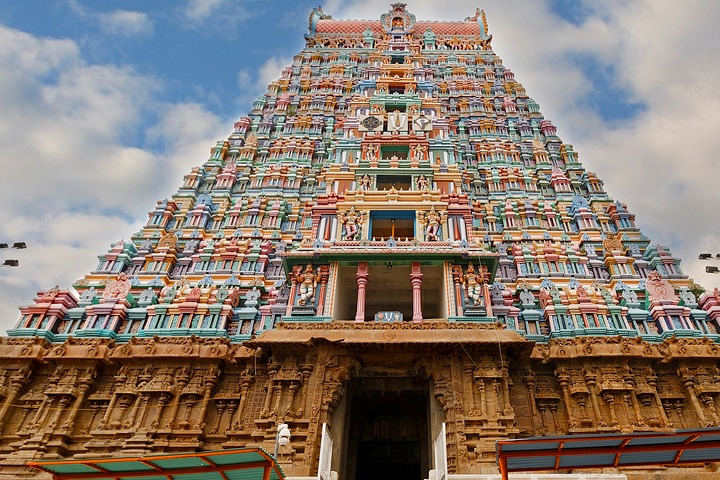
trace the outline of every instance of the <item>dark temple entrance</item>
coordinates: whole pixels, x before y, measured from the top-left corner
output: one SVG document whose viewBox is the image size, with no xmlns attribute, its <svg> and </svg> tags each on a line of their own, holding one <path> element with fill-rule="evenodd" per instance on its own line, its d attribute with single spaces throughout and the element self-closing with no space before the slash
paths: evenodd
<svg viewBox="0 0 720 480">
<path fill-rule="evenodd" d="M 362 378 L 351 384 L 349 412 L 348 445 L 344 478 L 351 480 L 421 480 L 427 477 L 429 468 L 428 453 L 428 387 L 426 382 L 411 378 Z"/>
</svg>

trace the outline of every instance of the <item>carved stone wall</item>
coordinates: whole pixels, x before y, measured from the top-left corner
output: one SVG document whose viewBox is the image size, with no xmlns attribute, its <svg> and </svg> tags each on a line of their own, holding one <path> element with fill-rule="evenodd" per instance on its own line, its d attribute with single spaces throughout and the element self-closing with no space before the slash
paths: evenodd
<svg viewBox="0 0 720 480">
<path fill-rule="evenodd" d="M 428 397 L 439 403 L 447 428 L 448 464 L 451 474 L 495 473 L 494 441 L 499 438 L 578 433 L 652 431 L 720 425 L 717 406 L 720 390 L 715 343 L 698 339 L 675 339 L 657 345 L 630 338 L 585 338 L 554 340 L 546 345 L 463 344 L 460 338 L 457 343 L 428 346 L 421 342 L 396 348 L 383 344 L 357 346 L 320 342 L 251 349 L 218 338 L 141 338 L 120 346 L 106 339 L 72 339 L 58 346 L 32 338 L 0 339 L 0 479 L 32 475 L 23 465 L 27 460 L 141 454 L 261 446 L 272 452 L 277 422 L 287 422 L 292 432 L 292 443 L 280 451 L 279 460 L 288 475 L 307 476 L 317 473 L 321 423 L 337 424 L 346 420 L 334 411 L 345 395 L 349 382 L 382 370 L 400 378 L 422 378 L 428 382 Z"/>
</svg>

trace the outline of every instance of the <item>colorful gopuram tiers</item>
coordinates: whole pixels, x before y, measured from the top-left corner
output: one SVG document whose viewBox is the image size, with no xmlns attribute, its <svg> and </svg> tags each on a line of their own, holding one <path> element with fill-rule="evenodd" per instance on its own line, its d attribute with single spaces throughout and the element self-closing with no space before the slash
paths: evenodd
<svg viewBox="0 0 720 480">
<path fill-rule="evenodd" d="M 306 46 L 225 139 L 211 148 L 209 159 L 189 173 L 173 197 L 158 202 L 141 231 L 112 245 L 94 270 L 70 288 L 42 291 L 0 343 L 0 479 L 27 475 L 26 460 L 132 455 L 259 446 L 273 452 L 279 422 L 289 425 L 291 442 L 279 447 L 278 459 L 287 475 L 302 477 L 338 472 L 340 480 L 424 479 L 445 461 L 450 474 L 496 474 L 495 440 L 528 436 L 669 430 L 720 426 L 720 292 L 695 295 L 675 256 L 640 233 L 626 205 L 607 196 L 601 180 L 583 168 L 577 155 L 493 51 L 484 12 L 461 21 L 420 21 L 399 2 L 377 20 L 334 20 L 317 8 L 311 12 Z M 674 471 L 658 467 L 632 477 L 673 478 Z M 700 465 L 692 475 L 706 475 Z"/>
</svg>

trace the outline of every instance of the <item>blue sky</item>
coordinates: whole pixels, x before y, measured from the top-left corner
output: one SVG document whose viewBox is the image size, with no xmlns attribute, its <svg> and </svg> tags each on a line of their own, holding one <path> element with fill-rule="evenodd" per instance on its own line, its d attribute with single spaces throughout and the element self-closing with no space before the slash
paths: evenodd
<svg viewBox="0 0 720 480">
<path fill-rule="evenodd" d="M 12 327 L 18 317 L 17 305 L 31 303 L 35 292 L 57 285 L 64 289 L 95 267 L 97 258 L 109 245 L 141 229 L 156 201 L 173 194 L 190 168 L 204 162 L 212 145 L 228 136 L 234 121 L 246 113 L 257 96 L 303 46 L 309 12 L 319 1 L 159 0 L 92 1 L 88 0 L 0 0 L 0 205 L 0 242 L 27 241 L 27 251 L 0 253 L 2 259 L 18 257 L 20 268 L 0 268 L 0 332 Z M 720 278 L 704 274 L 697 253 L 720 251 L 720 228 L 717 221 L 720 137 L 716 132 L 720 124 L 720 44 L 715 22 L 720 16 L 720 2 L 705 0 L 633 0 L 490 0 L 442 2 L 408 1 L 408 9 L 420 19 L 464 19 L 478 7 L 486 10 L 494 49 L 558 128 L 561 139 L 574 145 L 585 167 L 603 179 L 609 194 L 628 205 L 645 234 L 684 259 L 682 268 L 705 287 L 720 285 Z M 325 12 L 336 18 L 376 19 L 389 9 L 390 1 L 329 0 L 321 3 Z"/>
</svg>

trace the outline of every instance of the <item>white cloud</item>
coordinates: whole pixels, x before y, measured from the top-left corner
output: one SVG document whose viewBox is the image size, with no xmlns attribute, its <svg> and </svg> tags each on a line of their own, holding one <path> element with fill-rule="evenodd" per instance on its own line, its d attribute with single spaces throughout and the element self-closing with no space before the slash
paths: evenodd
<svg viewBox="0 0 720 480">
<path fill-rule="evenodd" d="M 247 68 L 239 69 L 237 75 L 237 82 L 239 95 L 236 99 L 236 103 L 242 107 L 243 111 L 247 111 L 254 101 L 261 96 L 267 91 L 268 85 L 279 78 L 283 69 L 292 63 L 292 57 L 271 57 L 264 62 L 256 71 L 252 71 Z"/>
<path fill-rule="evenodd" d="M 161 104 L 153 100 L 163 86 L 128 69 L 109 65 L 87 65 L 74 43 L 66 40 L 42 39 L 0 26 L 0 103 L 4 106 L 0 119 L 0 168 L 3 173 L 0 191 L 0 238 L 4 242 L 25 241 L 29 245 L 26 251 L 3 251 L 2 259 L 18 257 L 20 268 L 0 268 L 0 330 L 11 328 L 18 319 L 17 305 L 31 303 L 35 292 L 58 285 L 65 289 L 97 265 L 96 256 L 107 251 L 111 243 L 129 236 L 140 229 L 156 201 L 173 193 L 189 169 L 204 162 L 215 140 L 228 137 L 231 121 L 223 121 L 196 104 Z M 140 138 L 149 118 L 157 121 L 148 127 L 147 138 L 162 145 L 156 152 L 133 145 L 127 138 Z"/>
<path fill-rule="evenodd" d="M 164 160 L 163 170 L 154 178 L 154 182 L 163 182 L 157 187 L 149 189 L 156 200 L 172 194 L 182 182 L 183 176 L 189 172 L 189 166 L 202 165 L 210 157 L 210 149 L 215 145 L 216 141 L 226 139 L 232 131 L 232 121 L 220 118 L 205 109 L 201 105 L 189 103 L 164 105 L 159 111 L 159 121 L 147 131 L 148 136 L 164 145 L 162 156 Z M 154 202 L 146 205 L 148 211 L 154 206 Z"/>
<path fill-rule="evenodd" d="M 66 0 L 66 4 L 73 13 L 79 18 L 99 25 L 103 34 L 110 35 L 115 35 L 128 37 L 147 36 L 152 34 L 154 29 L 153 21 L 146 13 L 121 9 L 107 12 L 96 12 L 87 8 L 77 0 Z"/>
<path fill-rule="evenodd" d="M 253 76 L 251 72 L 248 68 L 241 68 L 237 74 L 237 85 L 241 91 L 247 89 L 252 88 L 254 82 L 253 80 Z"/>
<path fill-rule="evenodd" d="M 223 4 L 225 0 L 188 0 L 184 7 L 183 13 L 187 19 L 193 22 L 199 23 L 204 21 L 217 11 Z"/>
<path fill-rule="evenodd" d="M 23 32 L 6 28 L 0 28 L 0 45 L 4 46 L 0 50 L 0 61 L 5 68 L 0 73 L 0 82 L 8 77 L 17 78 L 18 72 L 26 72 L 34 76 L 41 77 L 58 68 L 76 62 L 79 53 L 76 44 L 69 40 L 59 40 L 39 39 Z M 12 81 L 3 87 L 19 86 Z"/>
<path fill-rule="evenodd" d="M 245 5 L 231 0 L 187 0 L 180 8 L 180 14 L 185 27 L 194 28 L 202 27 L 214 17 L 220 16 L 224 20 L 229 18 L 233 21 L 224 25 L 230 28 L 251 17 L 252 15 Z"/>
<path fill-rule="evenodd" d="M 116 10 L 116 11 L 98 14 L 101 27 L 104 33 L 109 34 L 131 37 L 136 36 L 145 36 L 153 34 L 153 23 L 147 14 L 139 12 L 123 10 Z"/>
<path fill-rule="evenodd" d="M 279 58 L 276 57 L 267 59 L 259 69 L 259 77 L 258 82 L 265 90 L 268 85 L 279 78 L 283 69 L 292 63 L 292 58 Z"/>
</svg>

